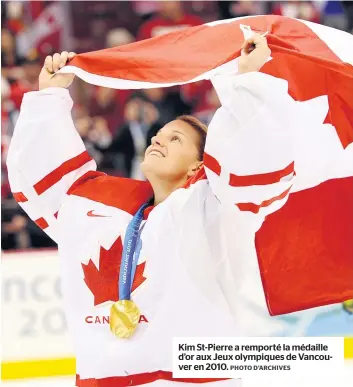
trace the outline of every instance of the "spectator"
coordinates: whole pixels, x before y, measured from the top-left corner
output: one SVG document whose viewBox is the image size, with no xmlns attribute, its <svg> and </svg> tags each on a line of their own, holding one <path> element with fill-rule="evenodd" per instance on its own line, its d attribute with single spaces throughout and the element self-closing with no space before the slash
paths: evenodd
<svg viewBox="0 0 353 387">
<path fill-rule="evenodd" d="M 100 117 L 105 120 L 108 128 L 110 132 L 114 135 L 116 130 L 122 125 L 125 105 L 127 101 L 131 94 L 131 90 L 117 90 L 108 88 L 100 87 L 95 87 L 90 97 L 89 106 L 89 110 L 90 116 L 95 117 Z"/>
<path fill-rule="evenodd" d="M 126 29 L 124 28 L 116 28 L 109 31 L 106 38 L 106 48 L 110 48 L 128 44 L 133 43 L 135 40 L 134 36 Z"/>
<path fill-rule="evenodd" d="M 1 245 L 3 250 L 15 249 L 23 249 L 31 247 L 31 242 L 27 228 L 28 220 L 27 216 L 14 214 L 13 212 L 9 213 L 2 207 L 2 222 Z"/>
<path fill-rule="evenodd" d="M 4 102 L 2 97 L 2 106 L 1 129 L 1 199 L 5 199 L 12 195 L 10 193 L 10 188 L 8 180 L 6 162 L 8 148 L 10 140 L 10 136 L 8 134 L 9 130 L 8 125 L 9 127 L 9 118 L 7 112 L 3 110 L 4 106 Z M 3 96 L 3 89 L 2 94 Z"/>
<path fill-rule="evenodd" d="M 33 221 L 29 219 L 13 198 L 9 198 L 3 199 L 1 208 L 2 216 L 1 223 L 2 227 L 1 240 L 1 245 L 3 250 L 16 249 L 25 249 L 31 247 L 52 247 L 56 245 Z"/>
<path fill-rule="evenodd" d="M 114 136 L 116 130 L 122 125 L 125 105 L 131 94 L 131 90 L 118 90 L 101 87 L 94 87 L 89 99 L 88 105 L 90 115 L 98 119 L 102 128 L 102 120 L 106 120 L 105 124 L 109 130 Z M 116 28 L 109 31 L 106 38 L 106 47 L 116 47 L 134 42 L 135 40 L 131 33 L 124 28 Z M 87 85 L 84 86 L 88 89 Z"/>
<path fill-rule="evenodd" d="M 345 13 L 347 20 L 347 31 L 353 34 L 353 1 L 342 1 L 342 3 Z"/>
<path fill-rule="evenodd" d="M 272 14 L 278 15 L 301 19 L 317 23 L 320 23 L 321 17 L 319 10 L 314 6 L 312 2 L 308 1 L 288 1 L 284 2 L 280 2 L 275 4 L 272 10 Z"/>
<path fill-rule="evenodd" d="M 23 3 L 19 1 L 10 1 L 8 2 L 3 2 L 2 7 L 2 12 L 4 12 L 4 21 L 3 26 L 5 25 L 13 34 L 17 34 L 25 28 L 24 17 L 24 10 Z"/>
<path fill-rule="evenodd" d="M 21 63 L 20 62 L 18 55 L 17 57 L 15 36 L 13 34 L 10 30 L 6 28 L 2 28 L 1 31 L 1 59 L 2 67 L 9 68 L 14 67 L 12 66 L 17 66 Z"/>
<path fill-rule="evenodd" d="M 6 77 L 2 76 L 1 77 L 1 104 L 2 130 L 2 134 L 6 135 L 10 132 L 9 131 L 7 127 L 8 113 L 11 109 L 13 105 L 10 99 L 11 91 L 11 87 Z M 5 125 L 5 131 L 3 126 L 3 125 Z"/>
<path fill-rule="evenodd" d="M 266 2 L 252 1 L 218 1 L 218 5 L 219 9 L 220 19 L 227 19 L 231 18 L 248 16 L 253 15 L 260 14 L 264 14 Z"/>
<path fill-rule="evenodd" d="M 119 130 L 116 136 L 111 143 L 106 149 L 105 161 L 109 157 L 114 164 L 123 170 L 123 176 L 130 177 L 137 179 L 144 179 L 140 169 L 140 165 L 142 161 L 144 153 L 152 138 L 163 125 L 159 121 L 159 113 L 155 106 L 151 103 L 134 96 L 126 105 L 124 117 L 125 121 L 123 125 Z"/>
<path fill-rule="evenodd" d="M 207 125 L 208 125 L 212 118 L 215 112 L 220 106 L 220 102 L 216 93 L 210 81 L 201 81 L 192 83 L 181 86 L 181 93 L 183 100 L 191 106 L 191 114 L 195 116 Z"/>
<path fill-rule="evenodd" d="M 133 8 L 134 12 L 138 15 L 144 20 L 148 20 L 154 13 L 158 11 L 158 1 L 154 1 L 146 0 L 145 1 L 135 0 L 136 1 L 131 1 Z"/>
<path fill-rule="evenodd" d="M 112 140 L 112 136 L 108 128 L 106 120 L 101 117 L 94 117 L 92 121 L 92 125 L 88 135 L 89 140 L 97 147 L 104 148 L 108 146 L 110 144 Z"/>
<path fill-rule="evenodd" d="M 142 24 L 138 33 L 138 40 L 146 39 L 184 28 L 203 24 L 203 20 L 198 16 L 184 12 L 182 2 L 178 1 L 162 1 L 158 3 L 159 7 L 158 14 L 150 20 Z"/>
<path fill-rule="evenodd" d="M 323 24 L 335 28 L 343 30 L 347 30 L 347 19 L 340 1 L 325 1 L 321 2 L 314 2 L 316 7 L 321 10 Z"/>
<path fill-rule="evenodd" d="M 22 66 L 21 67 L 22 72 L 18 74 L 18 79 L 11 84 L 11 94 L 10 98 L 13 102 L 16 110 L 20 110 L 22 99 L 24 94 L 31 91 L 38 90 L 38 76 L 40 72 L 41 68 L 40 58 L 35 50 L 33 50 L 32 53 L 21 61 Z"/>
<path fill-rule="evenodd" d="M 102 153 L 99 148 L 102 144 L 104 147 L 110 144 L 112 138 L 104 120 L 99 122 L 100 127 L 96 129 L 97 119 L 92 118 L 88 113 L 87 109 L 83 107 L 77 107 L 76 105 L 75 110 L 74 124 L 79 134 L 82 139 L 87 150 L 91 157 L 96 161 L 97 165 L 100 165 L 103 157 Z M 108 140 L 104 139 L 108 137 Z"/>
<path fill-rule="evenodd" d="M 183 101 L 180 95 L 178 86 L 173 88 L 155 88 L 142 90 L 136 94 L 145 101 L 152 103 L 158 111 L 159 115 L 159 120 L 163 125 L 172 120 L 176 117 L 183 114 L 190 114 L 190 107 L 187 103 Z"/>
</svg>

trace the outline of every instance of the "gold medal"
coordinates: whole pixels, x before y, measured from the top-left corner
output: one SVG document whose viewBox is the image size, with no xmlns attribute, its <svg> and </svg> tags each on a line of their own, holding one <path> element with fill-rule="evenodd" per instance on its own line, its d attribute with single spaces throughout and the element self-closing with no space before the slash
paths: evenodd
<svg viewBox="0 0 353 387">
<path fill-rule="evenodd" d="M 118 293 L 120 300 L 114 303 L 110 310 L 110 329 L 116 337 L 127 339 L 133 335 L 138 325 L 140 318 L 140 311 L 136 304 L 130 299 L 132 288 L 134 278 L 138 260 L 141 249 L 142 243 L 140 236 L 140 226 L 143 219 L 143 211 L 149 205 L 147 204 L 142 205 L 128 225 L 125 235 L 122 255 L 119 276 Z"/>
<path fill-rule="evenodd" d="M 343 307 L 345 311 L 351 314 L 353 314 L 353 299 L 349 300 L 348 300 L 344 302 L 343 303 Z"/>
<path fill-rule="evenodd" d="M 110 312 L 110 328 L 113 334 L 118 337 L 127 339 L 131 337 L 134 333 L 136 329 L 139 322 L 140 316 L 140 311 L 136 304 L 131 300 L 119 300 L 112 305 Z"/>
</svg>

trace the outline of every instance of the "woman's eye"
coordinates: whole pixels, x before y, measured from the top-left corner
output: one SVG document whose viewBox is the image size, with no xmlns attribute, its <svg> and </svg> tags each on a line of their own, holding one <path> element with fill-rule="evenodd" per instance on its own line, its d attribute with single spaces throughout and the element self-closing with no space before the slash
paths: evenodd
<svg viewBox="0 0 353 387">
<path fill-rule="evenodd" d="M 175 136 L 173 136 L 172 139 L 172 141 L 180 141 L 179 137 Z"/>
</svg>

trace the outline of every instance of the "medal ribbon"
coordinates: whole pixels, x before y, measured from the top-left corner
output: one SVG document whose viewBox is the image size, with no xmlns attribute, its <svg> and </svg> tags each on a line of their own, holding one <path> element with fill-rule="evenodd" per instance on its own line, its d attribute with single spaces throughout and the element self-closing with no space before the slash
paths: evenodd
<svg viewBox="0 0 353 387">
<path fill-rule="evenodd" d="M 143 204 L 130 222 L 127 228 L 124 240 L 122 258 L 119 276 L 119 300 L 130 300 L 132 287 L 136 269 L 142 245 L 139 229 L 143 218 L 143 212 L 149 205 L 147 204 Z"/>
</svg>

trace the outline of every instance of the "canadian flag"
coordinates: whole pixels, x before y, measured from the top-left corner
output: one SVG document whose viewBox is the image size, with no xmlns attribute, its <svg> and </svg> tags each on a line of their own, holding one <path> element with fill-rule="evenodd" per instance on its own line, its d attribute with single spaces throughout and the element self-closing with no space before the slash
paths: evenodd
<svg viewBox="0 0 353 387">
<path fill-rule="evenodd" d="M 353 35 L 317 24 L 286 17 L 269 15 L 232 19 L 190 28 L 120 47 L 77 55 L 72 62 L 61 71 L 72 72 L 89 83 L 120 89 L 131 89 L 172 86 L 210 78 L 215 73 L 229 70 L 240 53 L 245 34 L 254 31 L 266 34 L 273 58 L 264 65 L 261 71 L 289 81 L 289 94 L 296 100 L 305 101 L 324 95 L 328 96 L 329 110 L 324 122 L 333 125 L 342 144 L 346 151 L 348 172 L 343 175 L 338 172 L 337 177 L 311 188 L 292 193 L 284 207 L 268 217 L 256 235 L 256 247 L 263 284 L 270 314 L 278 314 L 342 301 L 353 298 L 353 96 Z"/>
<path fill-rule="evenodd" d="M 33 21 L 30 27 L 19 34 L 17 38 L 17 49 L 19 55 L 25 57 L 30 54 L 31 50 L 35 49 L 43 56 L 51 54 L 55 51 L 59 51 L 61 49 L 65 20 L 65 5 L 59 2 L 55 2 L 45 7 L 43 7 L 41 2 L 37 2 L 37 6 L 32 11 L 32 15 Z"/>
</svg>

